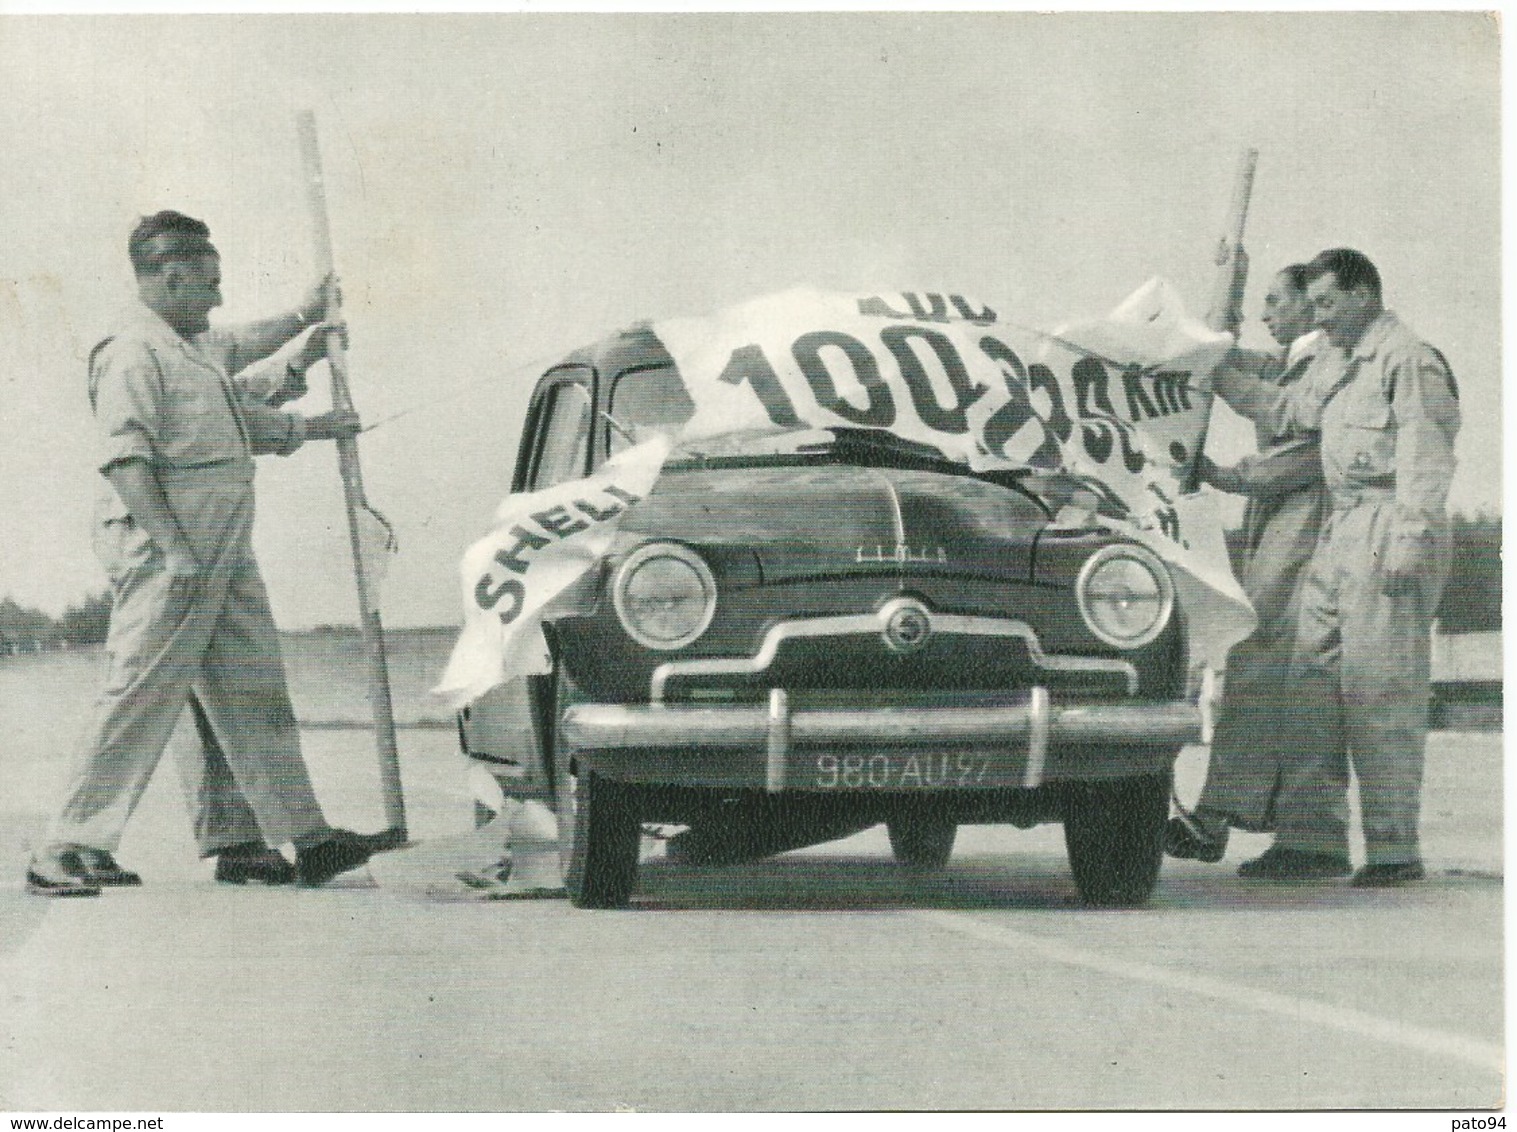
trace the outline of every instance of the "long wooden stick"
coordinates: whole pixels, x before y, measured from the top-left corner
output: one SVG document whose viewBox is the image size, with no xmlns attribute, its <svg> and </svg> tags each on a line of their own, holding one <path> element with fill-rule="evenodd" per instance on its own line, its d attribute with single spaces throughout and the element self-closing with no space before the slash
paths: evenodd
<svg viewBox="0 0 1517 1132">
<path fill-rule="evenodd" d="M 1225 229 L 1219 243 L 1215 259 L 1216 273 L 1206 322 L 1211 329 L 1235 333 L 1243 318 L 1240 306 L 1246 282 L 1247 264 L 1243 251 L 1243 239 L 1259 150 L 1250 148 L 1241 155 Z M 1214 395 L 1208 390 L 1204 395 L 1204 418 L 1184 480 L 1183 490 L 1190 492 L 1197 490 L 1199 472 L 1214 403 Z"/>
<path fill-rule="evenodd" d="M 336 440 L 340 475 L 343 482 L 362 633 L 368 661 L 369 692 L 388 829 L 381 839 L 399 844 L 407 840 L 406 819 L 384 641 L 376 591 L 364 563 L 360 532 L 361 512 L 370 509 L 365 497 L 355 436 Z M 308 110 L 298 113 L 297 126 L 314 234 L 314 244 L 319 274 L 329 280 L 325 316 L 332 321 L 339 314 L 339 297 L 333 273 L 334 257 L 314 113 Z M 353 411 L 346 358 L 341 332 L 334 330 L 327 332 L 326 351 L 331 375 L 332 407 L 338 411 Z"/>
</svg>

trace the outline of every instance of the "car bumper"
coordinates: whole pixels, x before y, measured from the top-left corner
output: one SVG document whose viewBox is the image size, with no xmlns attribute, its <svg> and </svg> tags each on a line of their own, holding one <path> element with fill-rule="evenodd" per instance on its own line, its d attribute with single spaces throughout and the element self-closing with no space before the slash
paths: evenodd
<svg viewBox="0 0 1517 1132">
<path fill-rule="evenodd" d="M 1203 712 L 1196 702 L 1055 705 L 1046 689 L 1035 688 L 1026 699 L 995 706 L 926 708 L 792 709 L 783 690 L 772 691 L 768 706 L 580 704 L 567 709 L 560 722 L 560 741 L 606 775 L 626 781 L 698 786 L 761 787 L 771 792 L 800 789 L 830 791 L 1035 788 L 1052 781 L 1076 781 L 1169 771 L 1178 748 L 1202 737 Z"/>
</svg>

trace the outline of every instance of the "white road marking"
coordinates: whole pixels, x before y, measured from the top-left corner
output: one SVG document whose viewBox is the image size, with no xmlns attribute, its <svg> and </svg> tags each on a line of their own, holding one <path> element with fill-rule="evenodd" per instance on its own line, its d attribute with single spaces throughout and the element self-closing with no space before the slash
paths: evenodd
<svg viewBox="0 0 1517 1132">
<path fill-rule="evenodd" d="M 1484 1069 L 1505 1070 L 1505 1052 L 1502 1046 L 1444 1031 L 1415 1026 L 1352 1009 L 1253 988 L 1216 978 L 1108 956 L 1058 940 L 1047 939 L 977 920 L 963 913 L 922 910 L 910 913 L 945 930 L 1014 950 L 1030 951 L 1053 962 L 1212 998 L 1232 1004 L 1433 1054 L 1451 1057 Z"/>
</svg>

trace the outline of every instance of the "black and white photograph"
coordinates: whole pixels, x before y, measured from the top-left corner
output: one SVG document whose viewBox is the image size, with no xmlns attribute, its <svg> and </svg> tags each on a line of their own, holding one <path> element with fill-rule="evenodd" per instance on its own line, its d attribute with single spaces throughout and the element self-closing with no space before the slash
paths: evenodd
<svg viewBox="0 0 1517 1132">
<path fill-rule="evenodd" d="M 1426 1128 L 1501 1129 L 1507 1100 L 1503 753 L 1502 13 L 1495 10 L 612 10 L 537 4 L 485 12 L 76 10 L 0 3 L 0 1111 L 17 1128 L 192 1129 L 259 1114 L 438 1114 L 1025 1114 L 1028 1118 L 1395 1121 L 1419 1113 Z"/>
</svg>

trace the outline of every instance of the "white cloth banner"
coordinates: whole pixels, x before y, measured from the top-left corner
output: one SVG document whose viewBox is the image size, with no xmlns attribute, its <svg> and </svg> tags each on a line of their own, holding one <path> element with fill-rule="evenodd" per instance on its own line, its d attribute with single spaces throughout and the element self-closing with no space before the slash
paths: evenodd
<svg viewBox="0 0 1517 1132">
<path fill-rule="evenodd" d="M 1051 334 L 1006 323 L 992 309 L 959 296 L 928 293 L 856 295 L 797 290 L 755 300 L 708 318 L 668 320 L 652 327 L 678 365 L 696 407 L 681 441 L 746 427 L 878 427 L 929 445 L 978 469 L 1031 464 L 1082 474 L 1132 518 L 1103 524 L 1152 548 L 1173 568 L 1194 662 L 1220 668 L 1230 648 L 1254 629 L 1253 610 L 1233 575 L 1211 490 L 1182 496 L 1179 479 L 1202 435 L 1207 404 L 1195 391 L 1231 348 L 1233 339 L 1188 316 L 1176 291 L 1163 280 L 1153 278 L 1105 318 L 1070 324 Z"/>
<path fill-rule="evenodd" d="M 979 470 L 1030 465 L 1087 476 L 1092 492 L 1131 518 L 1098 521 L 1154 550 L 1172 567 L 1194 662 L 1220 668 L 1230 647 L 1253 631 L 1253 609 L 1232 575 L 1214 499 L 1208 491 L 1182 496 L 1178 480 L 1203 432 L 1206 401 L 1195 393 L 1234 341 L 1188 316 L 1172 287 L 1155 278 L 1104 319 L 1071 324 L 1052 334 L 1015 326 L 982 305 L 952 294 L 914 293 L 861 295 L 799 289 L 758 299 L 705 317 L 666 320 L 651 327 L 675 362 L 695 408 L 677 443 L 748 429 L 873 428 L 926 444 Z M 464 561 L 466 626 L 439 691 L 457 701 L 523 671 L 524 656 L 541 652 L 542 639 L 536 588 L 520 596 L 525 612 L 507 623 L 485 601 L 504 583 L 499 601 L 518 599 L 508 552 L 524 517 L 567 506 L 612 477 L 634 474 L 627 460 L 639 445 L 608 465 L 597 477 L 503 504 L 495 535 L 472 548 Z M 614 519 L 563 539 L 541 522 L 540 577 L 558 593 L 605 551 L 615 530 Z M 651 487 L 664 457 L 637 464 L 650 475 L 639 496 Z"/>
<path fill-rule="evenodd" d="M 606 554 L 624 513 L 649 493 L 671 448 L 667 437 L 656 437 L 618 454 L 590 478 L 573 480 L 532 493 L 510 495 L 498 508 L 491 533 L 467 549 L 460 568 L 466 621 L 444 675 L 433 691 L 457 710 L 491 688 L 515 677 L 549 672 L 552 664 L 541 627 L 545 608 Z"/>
</svg>

